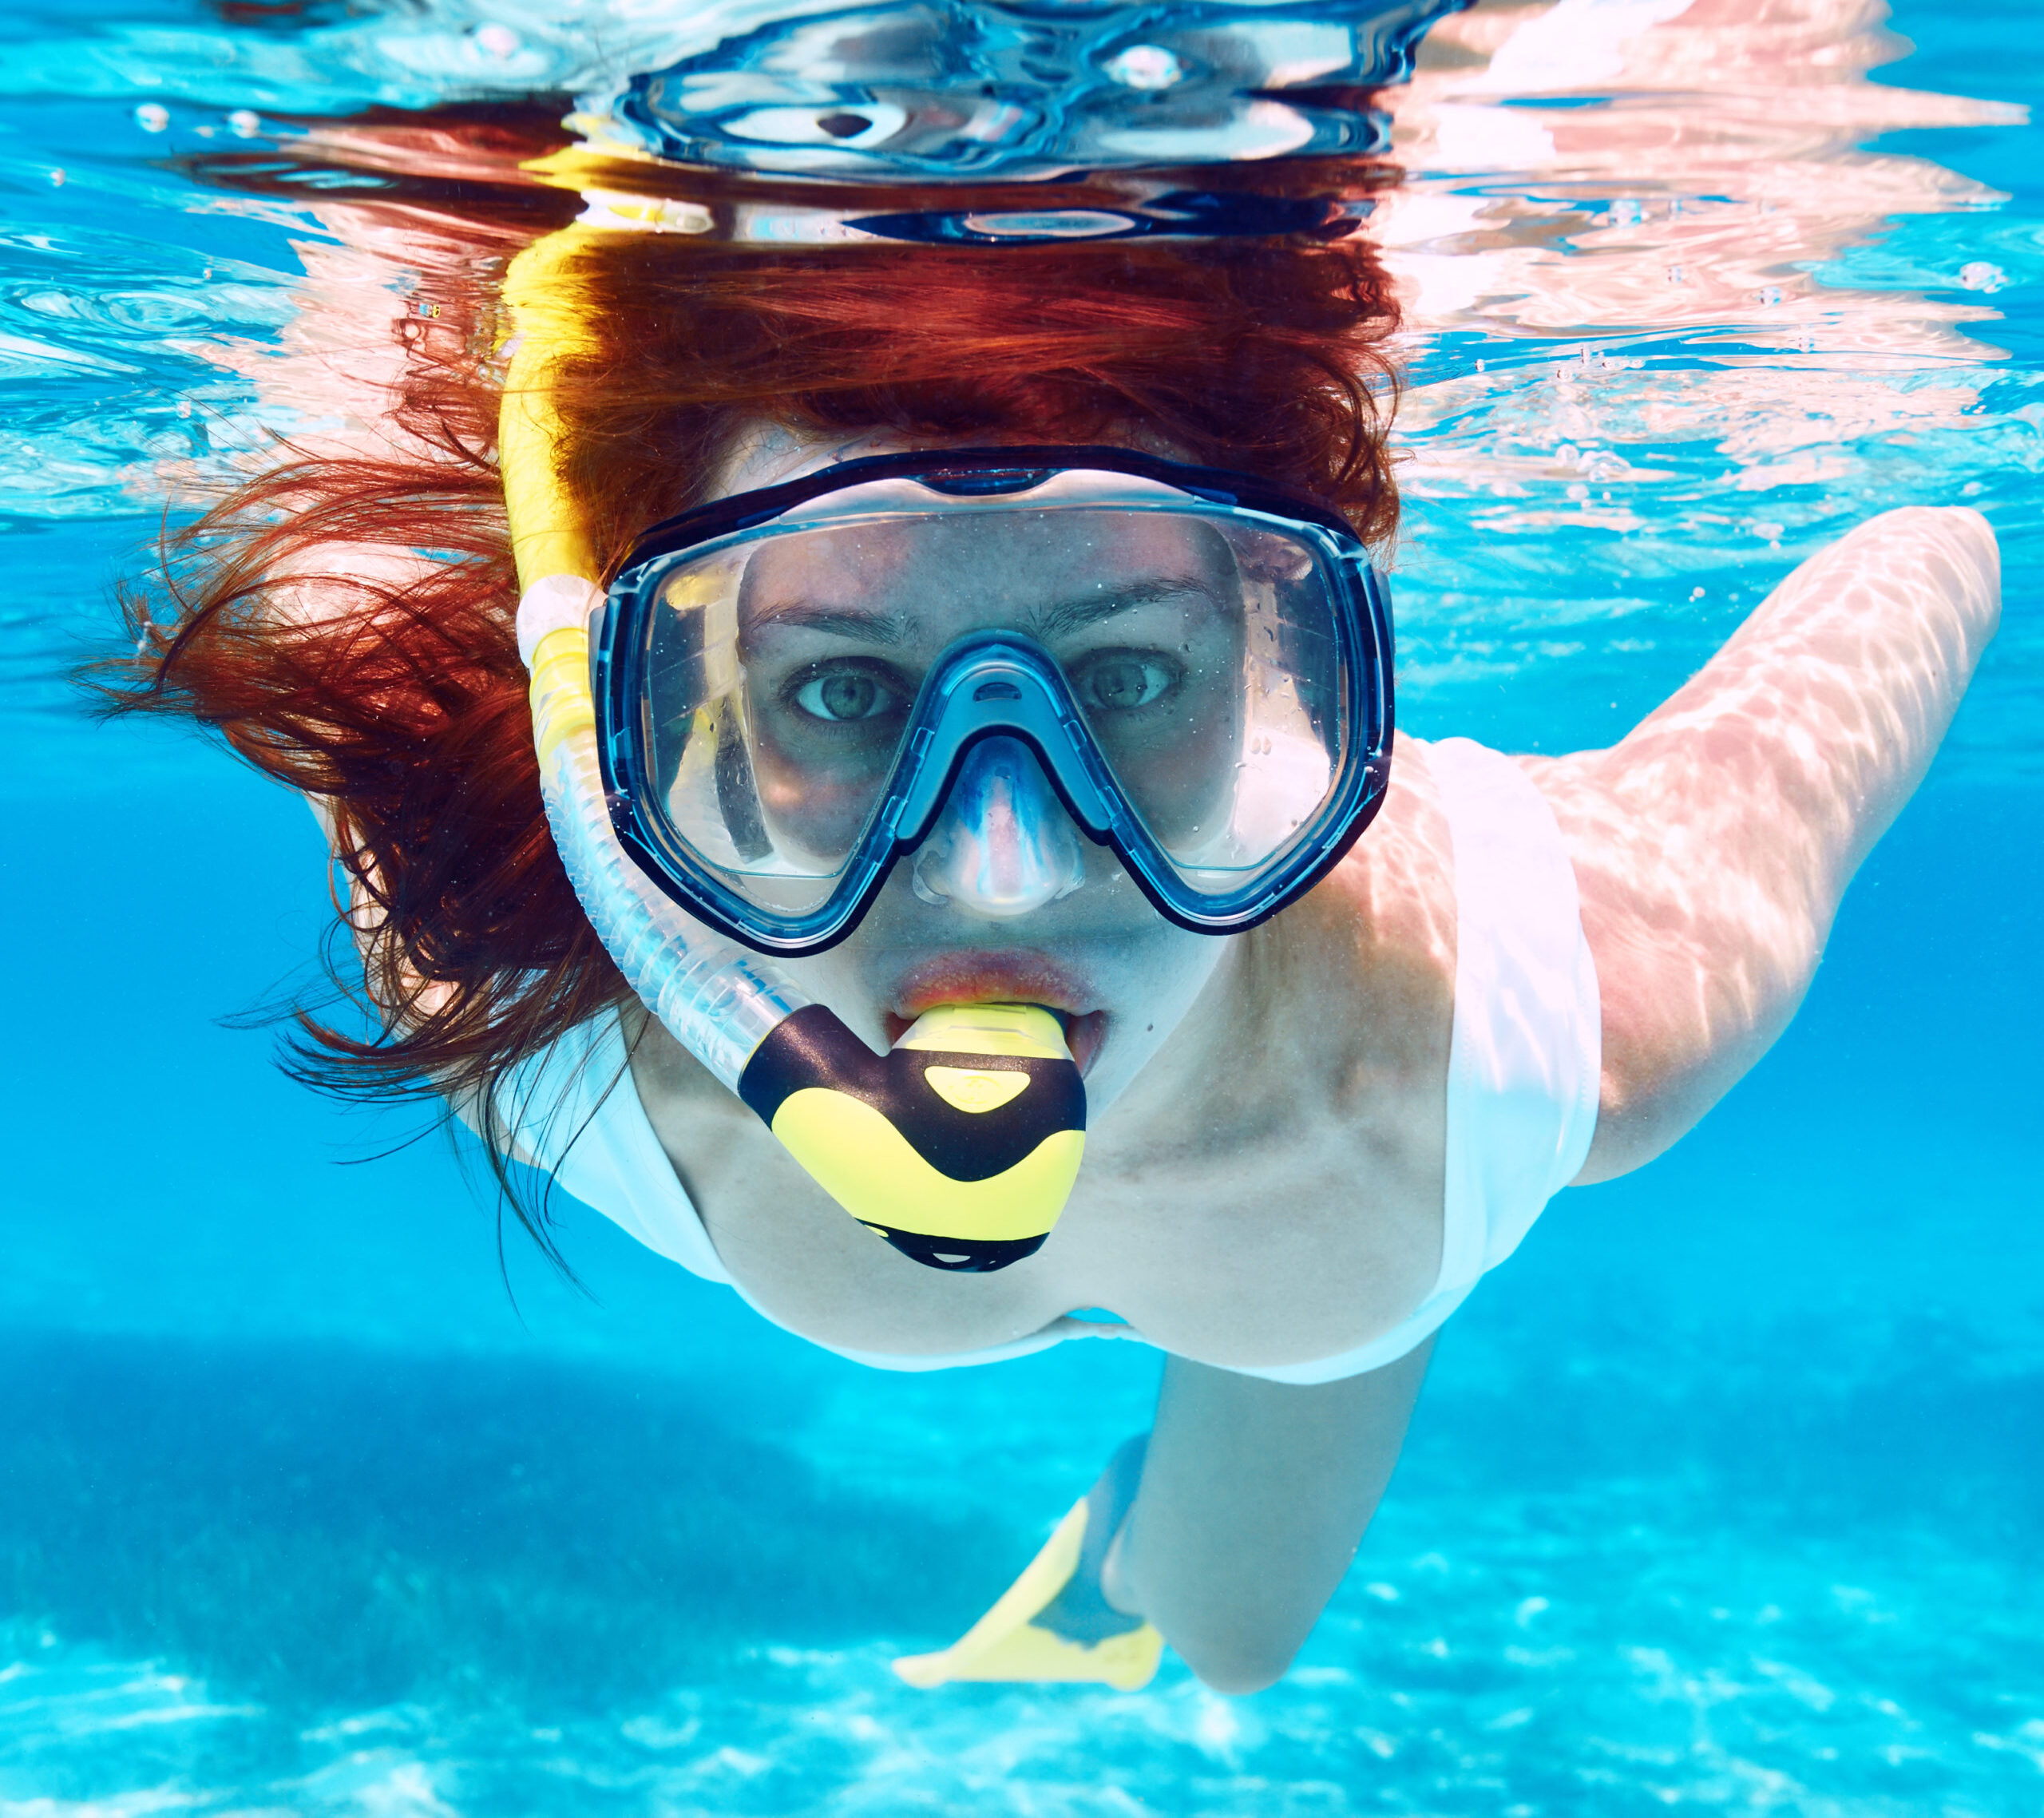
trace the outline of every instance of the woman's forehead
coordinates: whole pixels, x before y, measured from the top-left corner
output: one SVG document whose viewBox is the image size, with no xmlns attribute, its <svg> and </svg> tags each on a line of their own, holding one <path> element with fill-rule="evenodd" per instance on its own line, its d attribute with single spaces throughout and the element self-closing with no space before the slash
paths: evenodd
<svg viewBox="0 0 2044 1818">
<path fill-rule="evenodd" d="M 766 420 L 755 420 L 743 426 L 711 470 L 703 500 L 711 502 L 803 477 L 834 464 L 866 456 L 906 452 L 921 445 L 895 431 L 876 430 L 852 436 L 808 434 Z"/>
<path fill-rule="evenodd" d="M 739 618 L 750 628 L 771 620 L 813 621 L 821 614 L 866 613 L 911 624 L 953 622 L 965 613 L 1051 629 L 1058 619 L 1083 615 L 1094 603 L 1172 601 L 1218 607 L 1237 589 L 1228 543 L 1211 526 L 1193 518 L 1127 510 L 1042 511 L 1020 509 L 943 514 L 803 533 L 766 541 L 755 549 L 740 590 Z"/>
<path fill-rule="evenodd" d="M 710 470 L 702 501 L 713 502 L 810 475 L 851 460 L 952 446 L 982 447 L 1020 441 L 1034 446 L 1042 438 L 982 430 L 958 437 L 917 435 L 893 429 L 818 434 L 762 418 L 747 421 L 735 433 Z M 1198 458 L 1194 452 L 1137 423 L 1123 424 L 1100 439 L 1168 459 L 1191 461 Z"/>
</svg>

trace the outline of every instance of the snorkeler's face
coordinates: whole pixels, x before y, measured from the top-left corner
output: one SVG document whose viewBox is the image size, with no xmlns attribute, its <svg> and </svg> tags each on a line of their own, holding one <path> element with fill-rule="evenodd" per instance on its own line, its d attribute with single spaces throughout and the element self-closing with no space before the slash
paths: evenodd
<svg viewBox="0 0 2044 1818">
<path fill-rule="evenodd" d="M 1105 755 L 1160 836 L 1198 826 L 1225 794 L 1240 743 L 1241 583 L 1227 542 L 1198 521 L 1102 509 L 1075 530 L 1072 517 L 1007 512 L 814 534 L 763 546 L 748 568 L 739 604 L 739 639 L 760 807 L 778 841 L 822 855 L 847 850 L 890 772 L 921 675 L 957 637 L 987 628 L 1027 632 L 1057 658 Z M 1029 755 L 1015 747 L 1012 761 L 1028 769 L 992 813 L 961 808 L 971 780 L 962 774 L 932 842 L 968 812 L 998 874 L 1006 839 L 1068 854 L 1071 875 L 1021 915 L 965 889 L 932 890 L 905 859 L 854 933 L 826 953 L 786 964 L 801 984 L 879 1047 L 925 1010 L 939 1004 L 1009 1000 L 1036 1003 L 1063 1014 L 1096 1105 L 1114 1097 L 1175 1027 L 1216 965 L 1226 943 L 1165 922 L 1113 858 L 1074 826 Z M 790 477 L 786 445 L 731 463 L 721 492 L 735 493 Z"/>
</svg>

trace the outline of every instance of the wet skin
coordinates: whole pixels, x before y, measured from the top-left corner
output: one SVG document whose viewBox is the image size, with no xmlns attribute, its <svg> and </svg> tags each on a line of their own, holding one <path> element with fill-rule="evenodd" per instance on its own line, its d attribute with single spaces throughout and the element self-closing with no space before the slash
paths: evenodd
<svg viewBox="0 0 2044 1818">
<path fill-rule="evenodd" d="M 1019 921 L 992 921 L 916 896 L 901 865 L 866 923 L 837 950 L 791 968 L 877 1048 L 933 1003 L 1019 997 L 1065 1013 L 1087 1075 L 1091 1113 L 1086 1166 L 1064 1218 L 1038 1255 L 992 1276 L 947 1276 L 910 1263 L 844 1216 L 740 1105 L 656 1025 L 642 1028 L 632 1071 L 650 1118 L 727 1266 L 774 1318 L 826 1344 L 876 1353 L 953 1353 L 988 1348 L 1059 1323 L 1070 1308 L 1109 1305 L 1172 1356 L 1141 1493 L 1107 1568 L 1109 1595 L 1150 1615 L 1210 1684 L 1247 1690 L 1280 1673 L 1344 1570 L 1395 1462 L 1427 1350 L 1368 1376 L 1316 1388 L 1284 1388 L 1213 1366 L 1293 1364 L 1359 1347 L 1409 1314 L 1432 1289 L 1440 1257 L 1446 1076 L 1455 959 L 1452 854 L 1422 744 L 1403 740 L 1380 815 L 1346 861 L 1305 899 L 1253 933 L 1222 941 L 1170 929 L 1095 847 L 1083 888 Z M 1520 762 L 1553 807 L 1574 861 L 1603 1005 L 1600 1125 L 1581 1180 L 1606 1179 L 1650 1160 L 1693 1125 L 1781 1033 L 1807 987 L 1846 882 L 1921 778 L 1998 617 L 1999 576 L 1993 533 L 1975 512 L 1914 508 L 1878 517 L 1796 571 L 1687 686 L 1611 749 Z M 786 475 L 790 453 L 767 438 L 724 476 L 731 492 Z"/>
</svg>

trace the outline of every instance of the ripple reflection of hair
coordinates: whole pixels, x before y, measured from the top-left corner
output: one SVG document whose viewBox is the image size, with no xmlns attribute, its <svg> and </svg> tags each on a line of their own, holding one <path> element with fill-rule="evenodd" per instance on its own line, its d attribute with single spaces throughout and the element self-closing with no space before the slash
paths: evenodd
<svg viewBox="0 0 2044 1818">
<path fill-rule="evenodd" d="M 123 592 L 136 655 L 99 666 L 94 678 L 110 711 L 188 716 L 218 731 L 244 758 L 323 803 L 347 873 L 367 988 L 351 987 L 351 962 L 329 952 L 333 985 L 369 1012 L 371 1033 L 352 1032 L 319 1004 L 295 1005 L 287 1066 L 309 1083 L 363 1098 L 450 1094 L 500 1147 L 497 1084 L 518 1060 L 630 995 L 584 917 L 553 850 L 541 803 L 513 620 L 517 588 L 493 457 L 500 370 L 491 353 L 495 280 L 517 244 L 501 208 L 473 210 L 467 235 L 442 206 L 429 222 L 438 255 L 393 330 L 406 353 L 390 404 L 394 449 L 418 448 L 418 459 L 282 454 L 167 545 L 155 575 Z M 1397 514 L 1384 438 L 1396 383 L 1384 349 L 1396 313 L 1374 254 L 1358 239 L 1142 240 L 1087 248 L 770 247 L 623 233 L 594 237 L 565 271 L 561 303 L 594 347 L 563 372 L 560 403 L 573 439 L 564 473 L 614 564 L 640 530 L 695 501 L 741 426 L 760 420 L 823 435 L 881 430 L 945 440 L 1141 441 L 1282 480 L 1341 506 L 1367 540 L 1387 539 Z M 545 1218 L 513 1196 L 519 1216 L 551 1254 Z"/>
</svg>

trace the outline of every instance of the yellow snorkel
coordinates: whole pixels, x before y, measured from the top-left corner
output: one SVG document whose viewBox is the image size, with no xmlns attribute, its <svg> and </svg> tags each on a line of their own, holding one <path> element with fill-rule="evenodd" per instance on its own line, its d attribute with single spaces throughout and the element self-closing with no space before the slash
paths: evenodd
<svg viewBox="0 0 2044 1818">
<path fill-rule="evenodd" d="M 616 838 L 604 797 L 590 666 L 589 619 L 604 598 L 600 562 L 557 470 L 562 429 L 551 398 L 555 366 L 582 351 L 576 318 L 561 307 L 564 268 L 587 232 L 572 226 L 534 244 L 511 263 L 503 290 L 513 331 L 500 424 L 500 463 L 520 584 L 519 645 L 527 666 L 542 793 L 556 844 L 580 902 L 608 951 L 648 1008 L 689 1051 L 753 1108 L 799 1163 L 854 1217 L 917 1262 L 951 1271 L 1003 1268 L 1039 1249 L 1069 1198 L 1084 1147 L 1084 1089 L 1056 1016 L 1034 1005 L 941 1006 L 925 1014 L 886 1056 L 876 1055 L 828 1008 L 811 1002 L 777 966 L 691 917 L 635 864 Z"/>
</svg>

